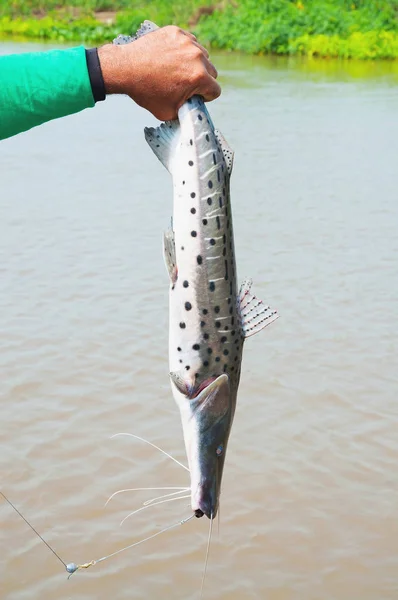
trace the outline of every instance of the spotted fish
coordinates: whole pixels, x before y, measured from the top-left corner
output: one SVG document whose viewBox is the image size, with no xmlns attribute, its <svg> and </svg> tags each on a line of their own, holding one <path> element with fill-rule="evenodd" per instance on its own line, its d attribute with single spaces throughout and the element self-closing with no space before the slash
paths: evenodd
<svg viewBox="0 0 398 600">
<path fill-rule="evenodd" d="M 238 294 L 230 196 L 230 181 L 234 155 L 221 133 L 215 129 L 201 96 L 193 96 L 179 109 L 178 120 L 162 123 L 158 128 L 145 128 L 145 137 L 154 153 L 173 176 L 174 204 L 172 226 L 164 235 L 164 255 L 170 281 L 169 326 L 169 361 L 172 392 L 180 410 L 186 450 L 191 478 L 191 505 L 196 516 L 213 519 L 217 514 L 222 476 L 228 440 L 234 416 L 240 375 L 243 345 L 246 338 L 258 332 L 277 318 L 277 313 L 259 300 L 251 291 L 251 282 L 245 282 Z M 157 26 L 147 20 L 135 36 L 138 37 L 155 30 Z"/>
</svg>

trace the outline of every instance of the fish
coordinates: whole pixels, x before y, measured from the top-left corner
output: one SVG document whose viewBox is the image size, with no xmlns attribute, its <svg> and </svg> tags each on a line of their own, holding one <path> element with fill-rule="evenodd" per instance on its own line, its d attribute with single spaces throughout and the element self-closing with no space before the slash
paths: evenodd
<svg viewBox="0 0 398 600">
<path fill-rule="evenodd" d="M 169 370 L 172 393 L 180 412 L 184 440 L 190 475 L 191 508 L 196 517 L 206 516 L 212 521 L 217 515 L 227 447 L 235 412 L 240 378 L 243 347 L 245 340 L 278 319 L 278 313 L 256 297 L 252 291 L 250 280 L 245 281 L 238 291 L 230 190 L 230 182 L 233 166 L 234 154 L 221 132 L 215 128 L 203 98 L 195 94 L 178 109 L 178 119 L 161 123 L 158 127 L 146 127 L 144 131 L 146 140 L 153 152 L 172 176 L 173 188 L 173 215 L 170 228 L 164 233 L 163 252 L 170 283 L 169 302 Z M 132 41 L 157 29 L 154 23 L 145 21 L 134 37 L 126 41 Z"/>
</svg>

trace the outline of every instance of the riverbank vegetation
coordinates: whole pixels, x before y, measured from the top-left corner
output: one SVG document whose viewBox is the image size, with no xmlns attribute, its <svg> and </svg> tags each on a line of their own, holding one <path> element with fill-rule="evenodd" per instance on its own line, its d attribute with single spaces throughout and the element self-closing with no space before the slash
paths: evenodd
<svg viewBox="0 0 398 600">
<path fill-rule="evenodd" d="M 145 0 L 70 0 L 66 3 L 55 0 L 0 0 L 0 35 L 63 41 L 82 41 L 86 43 L 101 43 L 110 40 L 119 33 L 132 33 L 144 19 L 150 19 L 161 25 L 173 23 L 194 31 L 203 43 L 213 47 L 259 54 L 264 53 L 291 55 L 369 59 L 383 58 L 388 59 L 398 58 L 398 0 Z"/>
</svg>

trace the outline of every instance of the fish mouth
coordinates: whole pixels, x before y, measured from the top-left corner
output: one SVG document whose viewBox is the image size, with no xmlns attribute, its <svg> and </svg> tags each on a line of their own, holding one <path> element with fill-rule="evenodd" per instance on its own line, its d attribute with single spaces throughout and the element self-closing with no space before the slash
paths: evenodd
<svg viewBox="0 0 398 600">
<path fill-rule="evenodd" d="M 199 508 L 194 511 L 194 513 L 195 517 L 200 518 L 204 516 L 204 512 L 200 509 Z"/>
</svg>

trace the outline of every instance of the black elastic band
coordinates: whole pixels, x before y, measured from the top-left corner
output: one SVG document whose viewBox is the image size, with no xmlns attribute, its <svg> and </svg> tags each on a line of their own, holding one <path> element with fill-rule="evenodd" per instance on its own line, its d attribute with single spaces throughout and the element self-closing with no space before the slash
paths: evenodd
<svg viewBox="0 0 398 600">
<path fill-rule="evenodd" d="M 97 48 L 92 48 L 87 50 L 86 51 L 86 57 L 87 65 L 94 101 L 96 102 L 105 100 L 106 96 L 105 86 L 100 64 Z"/>
</svg>

